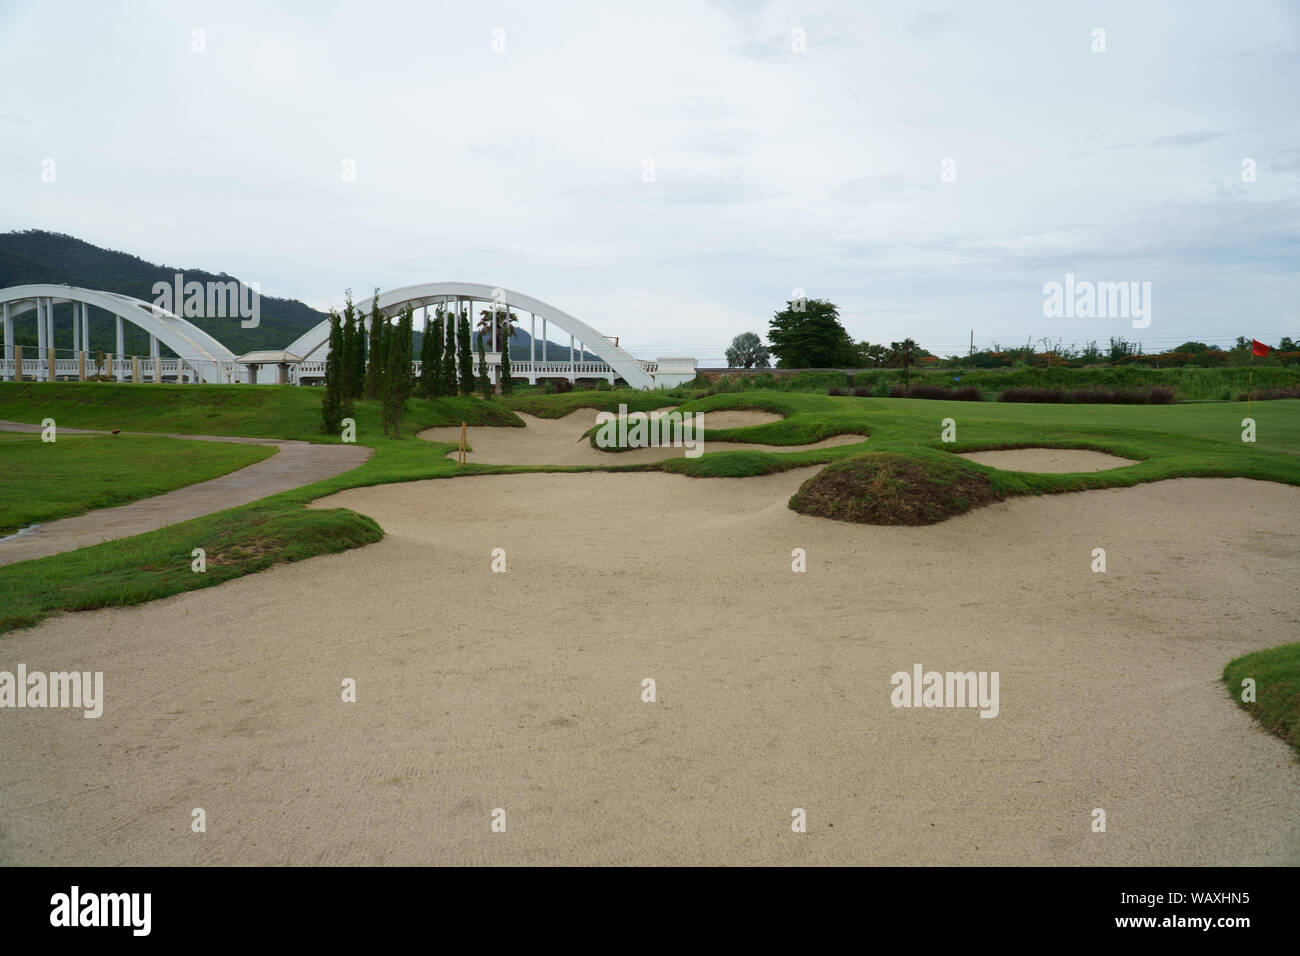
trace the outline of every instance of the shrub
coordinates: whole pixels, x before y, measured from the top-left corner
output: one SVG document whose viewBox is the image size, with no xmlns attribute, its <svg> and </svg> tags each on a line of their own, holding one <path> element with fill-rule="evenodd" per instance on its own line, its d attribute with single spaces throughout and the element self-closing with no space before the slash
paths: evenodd
<svg viewBox="0 0 1300 956">
<path fill-rule="evenodd" d="M 857 397 L 871 397 L 873 393 L 873 389 L 868 386 L 857 386 L 852 389 L 852 394 Z"/>
<path fill-rule="evenodd" d="M 952 388 L 930 385 L 914 385 L 908 388 L 898 384 L 889 389 L 889 396 L 896 398 L 908 398 L 963 401 L 983 401 L 981 390 L 972 386 L 957 388 Z"/>
<path fill-rule="evenodd" d="M 1145 389 L 1137 388 L 1104 389 L 1100 388 L 1082 388 L 1069 391 L 1058 388 L 1044 388 L 1026 387 L 1006 389 L 999 394 L 998 401 L 1003 402 L 1073 404 L 1091 403 L 1102 404 L 1172 404 L 1174 400 L 1174 390 L 1166 386 L 1156 386 Z"/>
<path fill-rule="evenodd" d="M 837 386 L 828 387 L 826 394 L 829 396 L 842 396 L 845 394 L 843 389 Z"/>
<path fill-rule="evenodd" d="M 1247 401 L 1248 397 L 1256 401 L 1300 398 L 1300 386 L 1290 386 L 1288 387 L 1261 389 L 1250 394 L 1242 393 L 1237 396 L 1237 401 Z"/>
</svg>

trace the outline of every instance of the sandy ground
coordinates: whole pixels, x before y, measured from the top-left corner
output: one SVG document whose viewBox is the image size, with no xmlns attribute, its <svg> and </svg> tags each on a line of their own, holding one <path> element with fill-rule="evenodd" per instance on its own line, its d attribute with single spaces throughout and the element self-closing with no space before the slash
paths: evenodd
<svg viewBox="0 0 1300 956">
<path fill-rule="evenodd" d="M 489 464 L 548 465 L 618 465 L 651 463 L 685 455 L 685 448 L 661 447 L 636 448 L 621 452 L 606 452 L 592 447 L 584 433 L 597 424 L 596 411 L 581 409 L 559 419 L 544 419 L 517 412 L 527 425 L 524 429 L 482 426 L 467 428 L 467 440 L 472 450 L 467 455 L 467 461 Z M 779 420 L 781 416 L 755 411 L 736 410 L 704 413 L 705 440 L 702 444 L 703 453 L 739 450 L 782 452 L 786 453 L 860 443 L 867 439 L 861 435 L 838 435 L 816 443 L 787 446 L 707 440 L 708 429 L 743 427 Z M 460 427 L 421 430 L 419 437 L 431 441 L 460 443 Z"/>
<path fill-rule="evenodd" d="M 996 450 L 964 453 L 959 456 L 977 463 L 1004 470 L 1044 473 L 1075 473 L 1100 471 L 1136 464 L 1134 460 L 1099 452 L 1082 449 L 1024 448 L 1022 449 Z"/>
<path fill-rule="evenodd" d="M 372 449 L 355 445 L 324 445 L 297 441 L 170 434 L 161 437 L 275 446 L 278 450 L 271 457 L 217 478 L 176 489 L 171 492 L 112 508 L 100 509 L 77 516 L 45 522 L 31 532 L 0 540 L 0 566 L 42 557 L 156 529 L 264 498 L 270 495 L 328 478 L 361 465 L 372 455 Z M 0 430 L 30 432 L 41 431 L 39 426 L 0 420 Z M 61 428 L 63 432 L 82 434 L 107 434 L 83 429 Z"/>
<path fill-rule="evenodd" d="M 0 669 L 103 670 L 107 704 L 98 721 L 65 711 L 0 710 L 0 861 L 19 864 L 821 863 L 900 864 L 1300 864 L 1300 764 L 1228 699 L 1218 677 L 1229 658 L 1296 639 L 1300 610 L 1284 583 L 1300 575 L 1300 489 L 1246 479 L 1181 481 L 1004 502 L 932 527 L 894 528 L 843 524 L 790 512 L 785 501 L 812 469 L 752 479 L 695 479 L 652 472 L 484 476 L 353 489 L 317 503 L 372 514 L 389 534 L 383 541 L 135 608 L 73 614 L 0 638 Z M 917 663 L 926 669 L 999 671 L 1000 715 L 986 720 L 970 709 L 894 709 L 890 676 Z M 1108 572 L 1091 573 L 1092 548 L 1107 549 Z M 791 549 L 807 549 L 807 573 L 791 573 Z M 1092 808 L 1107 810 L 1107 833 L 1090 832 Z M 193 808 L 207 811 L 207 833 L 189 832 Z M 491 572 L 491 548 L 506 549 L 507 573 Z M 807 811 L 807 833 L 791 833 L 792 809 Z M 357 680 L 357 703 L 341 702 L 343 679 Z M 643 679 L 657 681 L 657 703 L 641 702 Z M 491 832 L 493 809 L 506 810 L 506 833 Z"/>
</svg>

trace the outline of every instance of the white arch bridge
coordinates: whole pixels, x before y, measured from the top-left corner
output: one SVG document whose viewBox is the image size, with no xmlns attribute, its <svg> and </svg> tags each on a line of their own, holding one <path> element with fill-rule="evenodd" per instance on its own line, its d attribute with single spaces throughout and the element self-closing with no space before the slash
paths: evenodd
<svg viewBox="0 0 1300 956">
<path fill-rule="evenodd" d="M 40 381 L 86 378 L 88 360 L 93 375 L 97 369 L 88 353 L 90 307 L 105 310 L 116 317 L 116 351 L 106 356 L 104 375 L 117 380 L 227 383 L 253 381 L 303 384 L 323 379 L 329 348 L 329 321 L 323 321 L 295 340 L 281 353 L 251 353 L 239 357 L 193 323 L 151 303 L 120 294 L 61 285 L 41 284 L 0 289 L 0 308 L 3 312 L 4 353 L 0 363 L 0 378 L 28 377 Z M 684 357 L 659 357 L 655 362 L 637 359 L 607 336 L 573 316 L 533 297 L 495 286 L 462 282 L 433 282 L 378 292 L 378 310 L 389 319 L 409 306 L 421 312 L 425 329 L 433 309 L 441 307 L 452 317 L 466 316 L 473 330 L 475 304 L 529 314 L 531 346 L 528 360 L 511 360 L 512 377 L 535 383 L 540 379 L 604 378 L 644 389 L 669 387 L 695 378 L 695 359 Z M 14 342 L 13 321 L 35 311 L 38 343 L 35 356 L 19 352 Z M 54 348 L 54 304 L 73 303 L 72 350 Z M 150 335 L 150 356 L 124 356 L 123 321 L 143 329 Z M 546 337 L 552 324 L 570 335 L 569 348 L 556 357 Z M 495 382 L 502 357 L 493 327 L 490 352 L 485 349 L 489 374 Z M 371 299 L 356 302 L 357 313 L 367 320 L 372 308 Z M 175 353 L 176 358 L 162 358 L 159 342 Z M 455 324 L 448 322 L 448 343 L 454 347 Z M 539 355 L 537 328 L 539 319 L 542 331 Z"/>
</svg>

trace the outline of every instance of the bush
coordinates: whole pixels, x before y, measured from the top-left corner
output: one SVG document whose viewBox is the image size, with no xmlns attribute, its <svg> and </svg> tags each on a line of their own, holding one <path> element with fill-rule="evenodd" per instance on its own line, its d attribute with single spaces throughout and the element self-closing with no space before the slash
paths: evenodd
<svg viewBox="0 0 1300 956">
<path fill-rule="evenodd" d="M 997 398 L 999 402 L 1071 404 L 1172 404 L 1174 400 L 1174 390 L 1167 386 L 1155 386 L 1147 389 L 1137 388 L 1118 389 L 1084 388 L 1068 391 L 1058 388 L 1012 388 L 1002 391 Z"/>
<path fill-rule="evenodd" d="M 957 388 L 952 388 L 930 385 L 914 385 L 908 388 L 898 384 L 889 389 L 889 396 L 895 398 L 908 398 L 961 401 L 983 401 L 982 391 L 972 386 Z"/>
<path fill-rule="evenodd" d="M 852 394 L 856 397 L 871 397 L 873 393 L 873 389 L 868 386 L 860 386 L 853 387 Z"/>
<path fill-rule="evenodd" d="M 1237 396 L 1237 401 L 1247 401 L 1248 397 L 1256 401 L 1300 398 L 1300 386 L 1288 386 L 1290 387 L 1262 389 L 1251 394 L 1242 393 Z"/>
<path fill-rule="evenodd" d="M 843 389 L 837 386 L 828 387 L 826 394 L 829 396 L 842 396 L 845 394 Z"/>
</svg>

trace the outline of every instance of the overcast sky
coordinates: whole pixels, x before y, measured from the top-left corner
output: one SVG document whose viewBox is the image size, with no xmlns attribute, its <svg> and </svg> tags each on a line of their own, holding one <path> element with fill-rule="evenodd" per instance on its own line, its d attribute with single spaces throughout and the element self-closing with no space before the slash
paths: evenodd
<svg viewBox="0 0 1300 956">
<path fill-rule="evenodd" d="M 835 302 L 854 338 L 888 342 L 909 335 L 941 355 L 995 342 L 1140 338 L 1149 350 L 1193 339 L 1300 336 L 1300 2 L 1228 2 L 718 3 L 342 3 L 0 2 L 0 229 L 52 229 L 169 265 L 223 271 L 322 308 L 341 302 L 342 292 L 441 280 L 479 281 L 528 293 L 585 320 L 643 357 L 684 353 L 716 365 L 734 334 L 765 329 L 794 289 Z M 1043 285 L 1070 273 L 1084 280 L 1152 282 L 1152 325 L 1137 332 L 1127 318 L 1045 318 Z M 55 182 L 41 178 L 46 159 L 55 160 Z M 1246 159 L 1254 160 L 1255 182 L 1242 181 Z"/>
</svg>

